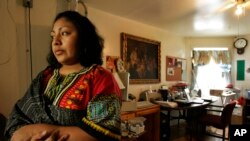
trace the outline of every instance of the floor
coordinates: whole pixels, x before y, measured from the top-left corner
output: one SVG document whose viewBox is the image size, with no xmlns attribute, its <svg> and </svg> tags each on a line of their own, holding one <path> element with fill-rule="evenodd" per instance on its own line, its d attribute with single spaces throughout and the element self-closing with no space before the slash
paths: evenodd
<svg viewBox="0 0 250 141">
<path fill-rule="evenodd" d="M 182 123 L 181 125 L 180 123 L 179 128 L 176 124 L 176 126 L 172 126 L 171 129 L 171 134 L 172 132 L 171 136 L 170 141 L 191 141 L 190 136 L 191 135 L 187 132 L 186 125 Z M 217 138 L 212 136 L 205 135 L 203 136 L 198 138 L 196 137 L 192 137 L 192 141 L 219 141 L 223 140 L 221 138 Z M 223 133 L 222 132 L 221 130 L 212 128 L 211 130 L 219 134 Z M 227 141 L 226 139 L 225 141 Z"/>
<path fill-rule="evenodd" d="M 177 121 L 178 120 L 174 120 L 170 122 L 174 122 L 171 126 L 171 134 L 170 141 L 191 141 L 190 136 L 190 134 L 186 131 L 188 131 L 186 124 L 184 120 L 182 120 L 181 119 L 180 124 L 178 128 Z M 242 112 L 242 108 L 235 108 L 231 121 L 231 124 L 242 124 L 242 116 L 241 118 Z M 205 135 L 198 139 L 194 137 L 192 137 L 192 141 L 222 141 L 222 139 L 216 137 Z M 210 133 L 222 134 L 222 130 L 216 129 L 211 127 L 206 129 L 208 130 L 206 131 L 210 131 Z M 225 141 L 227 141 L 226 139 Z M 227 136 L 227 133 L 226 134 Z"/>
</svg>

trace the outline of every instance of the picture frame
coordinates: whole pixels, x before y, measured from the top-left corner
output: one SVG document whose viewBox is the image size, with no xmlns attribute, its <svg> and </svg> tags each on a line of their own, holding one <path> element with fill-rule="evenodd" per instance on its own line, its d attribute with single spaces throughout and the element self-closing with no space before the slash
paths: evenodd
<svg viewBox="0 0 250 141">
<path fill-rule="evenodd" d="M 113 73 L 116 72 L 118 72 L 116 62 L 120 57 L 116 56 L 106 56 L 106 69 Z"/>
<path fill-rule="evenodd" d="M 161 79 L 161 62 L 160 58 L 161 49 L 160 51 L 161 46 L 161 42 L 137 36 L 122 32 L 121 35 L 121 57 L 124 62 L 124 67 L 126 71 L 130 73 L 130 84 L 139 84 L 156 83 L 160 83 Z"/>
</svg>

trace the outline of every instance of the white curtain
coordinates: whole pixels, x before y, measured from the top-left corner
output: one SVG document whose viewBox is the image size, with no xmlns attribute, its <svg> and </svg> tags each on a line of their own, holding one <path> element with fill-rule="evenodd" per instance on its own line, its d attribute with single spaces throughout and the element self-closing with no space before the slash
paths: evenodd
<svg viewBox="0 0 250 141">
<path fill-rule="evenodd" d="M 192 85 L 193 89 L 201 89 L 202 91 L 202 95 L 208 95 L 210 89 L 224 89 L 227 85 L 231 83 L 231 59 L 229 51 L 193 51 L 193 55 L 192 64 L 193 69 L 192 72 L 193 72 L 192 79 Z"/>
</svg>

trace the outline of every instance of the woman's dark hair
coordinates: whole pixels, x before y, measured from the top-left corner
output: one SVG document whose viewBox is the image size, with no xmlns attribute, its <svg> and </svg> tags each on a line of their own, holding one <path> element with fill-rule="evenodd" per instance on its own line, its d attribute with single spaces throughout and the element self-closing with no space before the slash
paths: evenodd
<svg viewBox="0 0 250 141">
<path fill-rule="evenodd" d="M 102 53 L 104 41 L 102 37 L 98 34 L 95 27 L 92 23 L 88 18 L 83 16 L 77 12 L 73 11 L 65 11 L 63 12 L 58 14 L 55 19 L 54 23 L 59 19 L 64 18 L 73 24 L 76 28 L 78 33 L 77 44 L 77 56 L 79 60 L 81 65 L 88 67 L 94 64 L 102 65 L 103 62 L 102 57 Z M 55 68 L 57 68 L 61 67 L 61 65 L 57 60 L 54 55 L 51 48 L 49 53 L 47 57 L 47 61 L 49 65 Z"/>
</svg>

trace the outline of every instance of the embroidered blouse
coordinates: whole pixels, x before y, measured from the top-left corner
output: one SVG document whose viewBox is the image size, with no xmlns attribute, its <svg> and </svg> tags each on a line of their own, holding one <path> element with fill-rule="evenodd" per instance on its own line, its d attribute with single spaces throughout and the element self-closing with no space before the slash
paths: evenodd
<svg viewBox="0 0 250 141">
<path fill-rule="evenodd" d="M 81 128 L 86 132 L 98 139 L 105 140 L 120 140 L 120 124 L 121 92 L 112 74 L 101 66 L 97 65 L 94 65 L 88 68 L 85 68 L 78 72 L 69 74 L 65 76 L 61 76 L 58 69 L 55 69 L 48 67 L 37 76 L 33 81 L 25 96 L 17 102 L 11 114 L 7 123 L 5 133 L 7 137 L 10 137 L 14 131 L 23 126 L 29 124 L 40 123 L 44 123 L 68 126 L 77 126 Z"/>
</svg>

